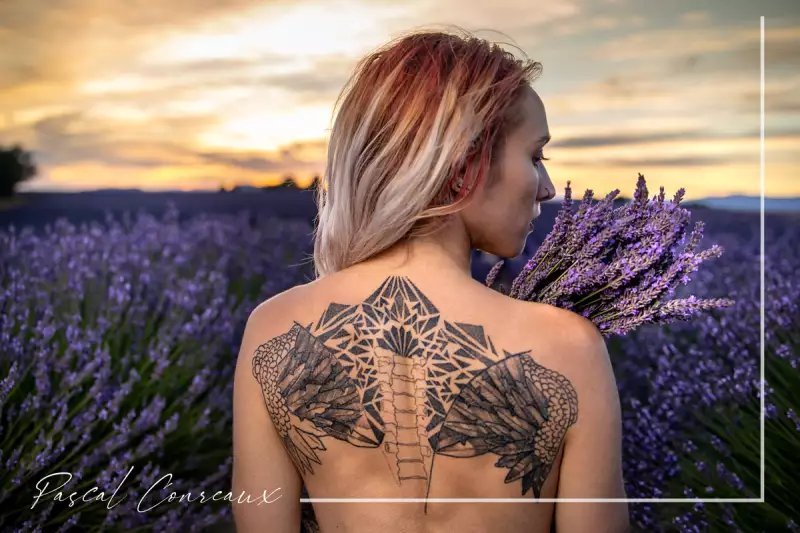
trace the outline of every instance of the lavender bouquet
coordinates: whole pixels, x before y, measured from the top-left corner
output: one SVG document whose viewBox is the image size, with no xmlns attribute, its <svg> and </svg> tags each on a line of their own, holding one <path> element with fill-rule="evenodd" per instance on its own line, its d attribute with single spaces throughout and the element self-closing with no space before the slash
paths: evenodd
<svg viewBox="0 0 800 533">
<path fill-rule="evenodd" d="M 697 222 L 687 241 L 686 229 L 691 215 L 680 203 L 685 191 L 681 188 L 671 201 L 665 201 L 664 187 L 650 201 L 644 176 L 640 173 L 632 202 L 615 209 L 614 201 L 620 191 L 616 189 L 597 202 L 593 202 L 593 190 L 587 190 L 578 209 L 573 212 L 570 183 L 566 186 L 564 199 L 553 228 L 537 251 L 514 280 L 508 292 L 501 284 L 499 291 L 513 298 L 549 304 L 576 312 L 591 320 L 605 336 L 624 334 L 646 323 L 663 323 L 687 319 L 698 311 L 730 306 L 734 301 L 722 298 L 699 299 L 694 296 L 667 300 L 664 296 L 672 296 L 679 284 L 688 284 L 691 275 L 705 259 L 721 256 L 722 248 L 717 245 L 700 252 L 695 251 L 703 232 L 703 222 Z M 491 287 L 504 264 L 502 260 L 492 267 L 485 281 L 486 285 Z"/>
</svg>

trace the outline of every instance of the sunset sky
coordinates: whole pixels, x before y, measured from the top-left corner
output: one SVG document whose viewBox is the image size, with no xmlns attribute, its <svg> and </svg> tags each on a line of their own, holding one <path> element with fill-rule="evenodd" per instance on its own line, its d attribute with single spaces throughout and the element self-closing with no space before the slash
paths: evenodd
<svg viewBox="0 0 800 533">
<path fill-rule="evenodd" d="M 291 173 L 304 187 L 313 174 L 323 172 L 334 101 L 358 59 L 401 32 L 456 24 L 490 40 L 515 44 L 544 67 L 534 86 L 545 104 L 552 140 L 545 151 L 550 176 L 561 190 L 570 179 L 574 190 L 594 189 L 598 195 L 617 187 L 629 195 L 641 171 L 653 191 L 663 184 L 669 194 L 686 186 L 688 199 L 735 194 L 759 195 L 759 83 L 759 16 L 766 16 L 766 195 L 774 197 L 800 196 L 800 1 L 794 0 L 689 0 L 666 2 L 651 0 L 501 0 L 494 2 L 455 0 L 161 0 L 5 0 L 0 3 L 0 145 L 18 143 L 34 152 L 40 175 L 20 190 L 87 190 L 110 187 L 181 190 L 275 184 Z"/>
</svg>

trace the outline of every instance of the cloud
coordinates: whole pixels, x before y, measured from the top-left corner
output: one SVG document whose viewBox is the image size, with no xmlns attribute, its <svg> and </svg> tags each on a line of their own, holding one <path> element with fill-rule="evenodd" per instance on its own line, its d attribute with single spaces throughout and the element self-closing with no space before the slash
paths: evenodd
<svg viewBox="0 0 800 533">
<path fill-rule="evenodd" d="M 681 14 L 680 20 L 682 24 L 686 24 L 689 25 L 694 24 L 698 24 L 704 22 L 708 22 L 710 19 L 710 14 L 706 11 L 692 11 Z"/>
<path fill-rule="evenodd" d="M 782 87 L 775 88 L 768 86 L 765 87 L 764 109 L 766 114 L 800 113 L 800 91 L 799 93 L 795 87 Z M 760 90 L 752 90 L 744 93 L 739 97 L 740 108 L 742 112 L 756 113 L 760 113 L 760 102 L 761 97 Z"/>
<path fill-rule="evenodd" d="M 651 29 L 641 32 L 629 34 L 600 44 L 592 49 L 592 57 L 616 61 L 682 57 L 687 55 L 712 54 L 723 52 L 742 52 L 760 44 L 760 32 L 759 28 L 721 26 L 700 28 L 679 26 L 674 27 Z M 765 32 L 765 42 L 770 42 L 772 46 L 789 46 L 789 50 L 796 49 L 797 41 L 800 36 L 800 26 L 771 28 Z"/>
<path fill-rule="evenodd" d="M 260 73 L 268 63 L 264 61 L 222 59 L 146 68 L 136 72 L 129 85 L 101 85 L 95 97 L 106 103 L 124 103 L 142 107 L 180 100 L 199 100 L 220 95 L 223 90 L 240 95 L 253 94 L 261 90 L 283 90 L 299 103 L 327 101 L 332 101 L 341 90 L 357 60 L 349 58 L 315 59 L 309 66 L 286 72 Z"/>
<path fill-rule="evenodd" d="M 638 84 L 642 89 L 650 90 L 648 84 L 656 83 L 666 78 L 688 76 L 702 77 L 753 72 L 753 76 L 758 76 L 760 60 L 760 32 L 749 28 L 733 27 L 711 27 L 701 28 L 672 27 L 629 34 L 594 48 L 591 55 L 613 62 L 632 61 L 638 63 L 633 69 L 627 66 L 621 80 L 616 80 L 616 75 L 603 82 L 615 89 L 624 81 L 627 86 Z M 765 65 L 779 76 L 784 75 L 781 69 L 800 66 L 800 26 L 788 26 L 768 29 L 765 33 Z"/>
<path fill-rule="evenodd" d="M 23 136 L 30 139 L 29 145 L 35 146 L 35 160 L 39 166 L 56 166 L 90 162 L 98 162 L 109 166 L 132 167 L 152 167 L 193 164 L 198 159 L 189 148 L 177 142 L 162 140 L 150 140 L 137 128 L 111 121 L 99 121 L 82 112 L 72 112 L 42 118 L 31 125 Z M 177 134 L 175 138 L 182 138 L 178 132 L 195 130 L 215 124 L 218 119 L 214 117 L 161 117 L 159 127 Z"/>
<path fill-rule="evenodd" d="M 276 157 L 269 157 L 258 154 L 223 152 L 197 152 L 196 155 L 205 162 L 211 163 L 234 169 L 243 169 L 253 171 L 274 173 L 279 172 L 289 172 L 314 170 L 320 167 L 320 161 L 301 161 L 295 157 L 291 146 L 281 149 Z"/>
<path fill-rule="evenodd" d="M 758 111 L 759 87 L 759 66 L 758 57 L 753 61 L 735 60 L 736 55 L 741 58 L 741 48 L 726 54 L 727 58 L 714 59 L 700 55 L 675 56 L 668 62 L 646 60 L 617 70 L 598 80 L 587 82 L 569 91 L 557 92 L 547 98 L 545 102 L 560 114 L 599 113 L 605 114 L 626 112 L 651 116 L 654 120 L 679 114 L 690 115 L 697 119 L 716 120 L 722 119 L 732 121 Z M 796 88 L 800 82 L 798 75 L 775 64 L 767 64 L 766 97 L 769 110 L 786 113 L 796 109 L 798 100 Z M 787 53 L 786 60 L 791 61 L 793 56 Z"/>
<path fill-rule="evenodd" d="M 697 70 L 697 67 L 700 62 L 700 54 L 689 54 L 683 57 L 679 57 L 672 61 L 672 65 L 669 71 L 672 75 L 682 75 Z"/>
<path fill-rule="evenodd" d="M 695 167 L 718 166 L 733 164 L 743 161 L 750 161 L 750 158 L 738 157 L 734 155 L 727 154 L 718 156 L 693 156 L 671 157 L 660 158 L 656 157 L 622 158 L 613 158 L 597 159 L 589 161 L 572 161 L 564 162 L 565 165 L 573 167 L 597 167 L 601 166 L 622 167 L 636 167 L 640 168 L 657 167 Z"/>
<path fill-rule="evenodd" d="M 555 34 L 580 35 L 564 48 L 577 51 L 576 68 L 581 69 L 585 60 L 598 64 L 603 74 L 588 74 L 582 86 L 554 94 L 552 104 L 576 126 L 550 143 L 581 162 L 558 157 L 558 163 L 585 168 L 591 160 L 619 166 L 662 166 L 678 174 L 682 165 L 705 173 L 707 166 L 727 164 L 738 144 L 714 143 L 718 138 L 742 138 L 741 118 L 758 111 L 759 28 L 705 27 L 716 13 L 694 11 L 680 17 L 687 26 L 641 31 L 634 29 L 656 21 L 658 14 L 640 15 L 589 12 L 586 0 L 544 3 L 531 10 L 529 0 L 508 0 L 497 5 L 457 0 L 341 0 L 343 21 L 330 22 L 331 10 L 322 0 L 173 0 L 158 2 L 104 0 L 101 10 L 95 0 L 0 0 L 0 50 L 13 52 L 0 56 L 0 140 L 20 141 L 35 150 L 37 163 L 52 171 L 53 181 L 100 183 L 112 173 L 122 183 L 214 183 L 214 174 L 248 181 L 274 175 L 320 172 L 324 167 L 327 139 L 312 139 L 324 132 L 327 111 L 361 55 L 390 36 L 420 27 L 455 24 L 498 42 L 512 41 L 525 50 L 548 46 Z M 791 113 L 800 110 L 788 67 L 796 66 L 800 51 L 800 28 L 767 26 L 767 44 L 767 113 Z M 350 31 L 352 21 L 353 39 L 330 38 L 338 24 Z M 659 153 L 661 142 L 682 150 Z M 350 11 L 364 12 L 365 18 L 349 20 Z M 311 139 L 293 143 L 291 137 Z"/>
<path fill-rule="evenodd" d="M 638 28 L 646 26 L 647 20 L 640 15 L 612 16 L 598 13 L 594 14 L 590 14 L 582 13 L 581 16 L 576 16 L 563 20 L 557 21 L 545 28 L 538 29 L 537 31 L 544 29 L 551 32 L 553 36 L 562 37 L 574 35 L 580 35 L 593 34 L 599 31 L 607 31 L 622 28 Z"/>
<path fill-rule="evenodd" d="M 636 144 L 697 138 L 701 136 L 701 130 L 684 130 L 684 131 L 636 133 L 613 133 L 600 135 L 580 136 L 575 136 L 562 139 L 555 138 L 548 144 L 554 148 L 581 148 Z"/>
<path fill-rule="evenodd" d="M 641 132 L 614 132 L 598 134 L 578 135 L 562 138 L 554 138 L 547 146 L 554 148 L 592 148 L 614 146 L 623 146 L 664 142 L 681 141 L 691 142 L 696 141 L 710 142 L 722 140 L 760 139 L 760 130 L 752 129 L 744 132 L 731 129 L 714 131 L 707 128 L 694 128 L 669 131 Z M 795 126 L 772 131 L 773 136 L 790 137 L 800 137 L 800 128 Z"/>
<path fill-rule="evenodd" d="M 498 3 L 480 2 L 465 2 L 461 0 L 408 0 L 402 3 L 409 7 L 407 18 L 400 22 L 400 27 L 433 24 L 453 24 L 460 25 L 471 31 L 482 29 L 499 30 L 516 40 L 518 36 L 528 35 L 533 28 L 540 30 L 548 25 L 576 18 L 585 12 L 584 1 L 567 0 L 559 2 L 541 2 L 532 7 L 530 0 L 506 0 Z M 478 31 L 479 36 L 494 39 L 503 36 L 493 36 L 492 32 Z"/>
<path fill-rule="evenodd" d="M 206 165 L 224 168 L 273 173 L 312 172 L 319 169 L 327 146 L 327 139 L 321 139 L 287 143 L 276 151 L 277 155 L 248 151 L 242 152 L 195 149 L 189 145 L 167 140 L 150 140 L 134 136 L 136 132 L 114 124 L 97 122 L 80 113 L 70 113 L 43 119 L 35 123 L 32 128 L 36 147 L 35 160 L 39 166 L 51 167 L 64 166 L 93 162 L 112 167 L 125 167 L 146 168 L 171 167 L 200 168 Z M 213 117 L 177 117 L 172 120 L 172 125 L 161 125 L 177 131 L 212 125 L 217 119 Z"/>
<path fill-rule="evenodd" d="M 43 84 L 72 84 L 102 65 L 118 62 L 120 57 L 131 57 L 146 43 L 164 36 L 177 28 L 190 28 L 205 20 L 216 18 L 254 6 L 281 3 L 276 0 L 173 0 L 166 2 L 132 2 L 128 0 L 104 0 L 101 8 L 95 0 L 22 0 L 0 2 L 0 49 L 11 52 L 0 56 L 0 87 L 7 90 L 20 85 Z"/>
<path fill-rule="evenodd" d="M 313 68 L 297 72 L 282 74 L 265 75 L 252 79 L 242 79 L 242 83 L 274 89 L 283 89 L 290 93 L 296 98 L 304 102 L 325 101 L 332 101 L 342 89 L 350 73 L 342 68 Z"/>
<path fill-rule="evenodd" d="M 775 36 L 770 32 L 765 32 L 765 66 L 770 69 L 780 65 L 800 66 L 800 28 L 786 28 L 794 32 L 784 31 Z M 760 61 L 760 38 L 754 42 L 749 42 L 731 50 L 731 54 L 727 59 L 723 59 L 723 68 L 730 68 L 745 61 L 758 65 Z"/>
</svg>

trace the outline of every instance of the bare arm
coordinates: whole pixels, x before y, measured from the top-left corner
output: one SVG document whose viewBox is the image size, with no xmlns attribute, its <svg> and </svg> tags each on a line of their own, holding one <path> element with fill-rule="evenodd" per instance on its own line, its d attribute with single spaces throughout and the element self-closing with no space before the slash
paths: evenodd
<svg viewBox="0 0 800 533">
<path fill-rule="evenodd" d="M 233 502 L 232 507 L 237 533 L 295 533 L 300 530 L 300 503 L 302 480 L 284 447 L 281 439 L 273 424 L 265 403 L 264 395 L 252 371 L 253 355 L 259 345 L 267 341 L 272 334 L 269 325 L 277 321 L 282 312 L 282 304 L 287 300 L 278 296 L 262 304 L 250 315 L 244 333 L 234 379 L 233 452 Z"/>
<path fill-rule="evenodd" d="M 575 374 L 575 383 L 578 394 L 578 420 L 567 433 L 559 478 L 557 498 L 626 498 L 622 473 L 621 450 L 621 419 L 619 395 L 607 348 L 601 334 L 591 322 L 575 314 L 566 329 L 572 333 L 571 348 L 564 357 L 574 357 L 579 369 Z M 622 533 L 629 530 L 628 503 L 610 503 L 557 502 L 555 512 L 556 531 L 570 533 Z"/>
</svg>

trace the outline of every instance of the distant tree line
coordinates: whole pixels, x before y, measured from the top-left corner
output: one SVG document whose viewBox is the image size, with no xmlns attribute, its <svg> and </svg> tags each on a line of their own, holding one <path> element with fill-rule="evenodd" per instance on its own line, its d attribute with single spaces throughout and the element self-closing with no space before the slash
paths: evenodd
<svg viewBox="0 0 800 533">
<path fill-rule="evenodd" d="M 240 191 L 255 190 L 259 189 L 264 190 L 270 190 L 278 188 L 283 188 L 300 189 L 292 175 L 287 175 L 280 184 L 271 186 L 256 187 L 247 185 L 239 185 L 234 187 L 231 191 Z M 307 190 L 314 190 L 319 185 L 320 179 L 320 175 L 314 175 L 311 183 Z M 222 193 L 229 192 L 224 185 L 219 187 L 218 192 Z"/>
<path fill-rule="evenodd" d="M 295 180 L 292 175 L 285 176 L 283 182 L 277 187 L 284 187 L 295 188 L 295 189 L 299 188 Z M 312 182 L 308 189 L 314 189 L 318 184 L 320 180 L 319 175 L 314 175 Z"/>
<path fill-rule="evenodd" d="M 18 184 L 31 178 L 37 175 L 37 169 L 33 160 L 33 154 L 17 144 L 13 146 L 9 147 L 0 146 L 0 197 L 10 197 L 14 195 L 17 189 Z"/>
</svg>

